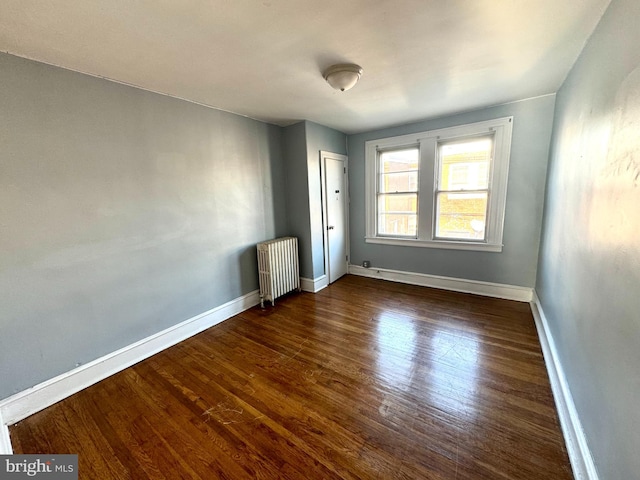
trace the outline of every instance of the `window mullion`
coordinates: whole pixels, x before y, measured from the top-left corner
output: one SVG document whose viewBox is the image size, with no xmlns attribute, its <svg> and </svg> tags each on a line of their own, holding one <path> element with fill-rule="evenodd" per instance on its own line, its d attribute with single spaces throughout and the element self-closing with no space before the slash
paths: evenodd
<svg viewBox="0 0 640 480">
<path fill-rule="evenodd" d="M 423 240 L 433 240 L 433 219 L 435 179 L 435 159 L 437 138 L 427 138 L 420 141 L 420 163 L 419 178 L 418 217 L 418 239 Z"/>
</svg>

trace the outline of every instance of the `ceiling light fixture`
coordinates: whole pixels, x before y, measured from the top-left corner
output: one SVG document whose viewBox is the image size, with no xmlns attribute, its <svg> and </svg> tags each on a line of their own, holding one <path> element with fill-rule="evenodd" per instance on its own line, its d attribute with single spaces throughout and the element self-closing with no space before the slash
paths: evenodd
<svg viewBox="0 0 640 480">
<path fill-rule="evenodd" d="M 328 83 L 336 90 L 345 91 L 351 89 L 359 80 L 362 74 L 363 70 L 360 66 L 353 64 L 337 64 L 327 68 L 322 75 Z"/>
</svg>

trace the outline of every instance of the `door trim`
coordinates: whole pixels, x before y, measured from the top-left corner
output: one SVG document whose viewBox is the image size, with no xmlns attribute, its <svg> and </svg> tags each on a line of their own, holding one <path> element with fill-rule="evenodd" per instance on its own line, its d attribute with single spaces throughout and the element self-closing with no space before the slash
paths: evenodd
<svg viewBox="0 0 640 480">
<path fill-rule="evenodd" d="M 349 208 L 350 200 L 348 176 L 349 169 L 348 166 L 348 156 L 321 150 L 320 152 L 322 209 L 323 246 L 325 276 L 330 279 L 329 265 L 327 219 L 327 210 L 326 173 L 326 160 L 327 158 L 343 162 L 344 168 L 344 174 L 345 194 L 344 198 L 345 206 L 345 248 L 347 257 L 351 259 L 350 250 L 349 221 Z M 349 261 L 345 259 L 348 273 Z"/>
</svg>

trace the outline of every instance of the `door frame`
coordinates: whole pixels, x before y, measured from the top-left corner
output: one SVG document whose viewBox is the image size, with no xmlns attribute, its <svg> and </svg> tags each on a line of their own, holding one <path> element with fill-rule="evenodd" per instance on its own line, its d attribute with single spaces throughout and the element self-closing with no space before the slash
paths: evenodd
<svg viewBox="0 0 640 480">
<path fill-rule="evenodd" d="M 345 231 L 345 249 L 347 258 L 345 260 L 348 272 L 350 257 L 349 213 L 350 197 L 349 192 L 348 171 L 349 173 L 348 162 L 348 156 L 321 150 L 320 155 L 321 190 L 322 202 L 322 218 L 323 240 L 324 267 L 327 280 L 327 284 L 329 284 L 330 276 L 328 235 L 327 224 L 327 202 L 326 179 L 326 159 L 329 158 L 335 160 L 342 161 L 344 166 L 344 183 L 345 187 L 344 204 L 345 219 L 344 217 Z"/>
</svg>

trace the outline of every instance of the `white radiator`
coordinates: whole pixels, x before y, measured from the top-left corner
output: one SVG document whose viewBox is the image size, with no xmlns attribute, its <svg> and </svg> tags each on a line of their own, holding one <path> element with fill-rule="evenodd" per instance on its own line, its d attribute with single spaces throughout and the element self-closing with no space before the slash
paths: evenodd
<svg viewBox="0 0 640 480">
<path fill-rule="evenodd" d="M 295 289 L 300 290 L 298 248 L 297 237 L 283 237 L 257 244 L 257 251 L 261 306 L 264 307 L 264 301 L 269 301 L 275 305 L 275 299 Z"/>
</svg>

